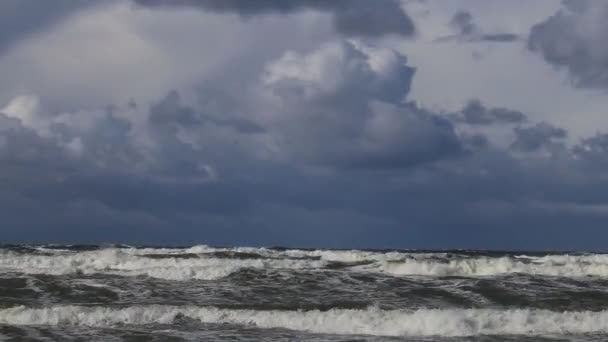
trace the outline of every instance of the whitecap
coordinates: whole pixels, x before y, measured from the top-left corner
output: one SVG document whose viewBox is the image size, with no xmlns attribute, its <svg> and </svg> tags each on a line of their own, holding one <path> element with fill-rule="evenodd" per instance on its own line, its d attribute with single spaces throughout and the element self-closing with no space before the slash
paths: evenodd
<svg viewBox="0 0 608 342">
<path fill-rule="evenodd" d="M 509 335 L 532 335 L 608 333 L 608 311 L 556 312 L 544 310 L 521 309 L 515 310 L 481 309 L 422 309 L 415 311 L 392 310 L 386 311 L 375 308 L 363 310 L 334 309 L 326 311 L 281 311 L 235 310 L 210 307 L 151 305 L 119 308 L 72 306 L 55 306 L 44 308 L 17 307 L 0 310 L 0 324 L 19 325 L 64 325 L 98 327 L 106 327 L 120 325 L 166 324 L 174 323 L 177 317 L 185 317 L 205 323 L 222 323 L 252 326 L 260 328 L 278 328 L 322 334 L 395 336 L 446 336 Z"/>
</svg>

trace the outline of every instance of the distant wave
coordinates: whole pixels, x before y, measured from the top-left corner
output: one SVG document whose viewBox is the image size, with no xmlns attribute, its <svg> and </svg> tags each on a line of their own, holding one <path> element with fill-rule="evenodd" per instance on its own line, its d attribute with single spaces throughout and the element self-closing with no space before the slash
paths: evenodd
<svg viewBox="0 0 608 342">
<path fill-rule="evenodd" d="M 63 325 L 101 327 L 121 325 L 168 324 L 187 318 L 206 323 L 223 323 L 253 326 L 261 328 L 281 328 L 299 331 L 328 334 L 394 336 L 465 336 L 488 335 L 534 335 L 604 333 L 608 331 L 608 312 L 556 312 L 541 310 L 526 310 L 458 309 L 403 311 L 399 310 L 387 311 L 372 308 L 364 310 L 333 309 L 326 311 L 268 311 L 220 309 L 212 307 L 185 307 L 160 305 L 121 307 L 54 306 L 45 308 L 29 308 L 23 306 L 0 310 L 0 324 L 21 325 Z"/>
<path fill-rule="evenodd" d="M 111 248 L 80 250 L 72 250 L 68 248 L 48 248 L 42 247 L 16 250 L 0 249 L 0 272 L 12 272 L 30 274 L 47 274 L 58 275 L 78 273 L 87 274 L 109 274 L 123 276 L 145 276 L 170 280 L 208 280 L 222 278 L 244 269 L 277 269 L 319 271 L 335 269 L 401 276 L 488 276 L 515 273 L 569 277 L 608 277 L 608 255 L 601 254 L 528 256 L 522 255 L 485 256 L 448 253 L 421 253 L 326 250 L 278 250 L 263 248 L 213 248 L 205 246 L 197 246 L 189 248 L 175 249 L 159 248 Z"/>
</svg>

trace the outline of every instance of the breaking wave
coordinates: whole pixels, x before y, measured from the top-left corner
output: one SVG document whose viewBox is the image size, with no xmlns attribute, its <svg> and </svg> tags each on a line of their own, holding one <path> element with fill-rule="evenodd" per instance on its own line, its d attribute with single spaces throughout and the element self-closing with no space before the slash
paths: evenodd
<svg viewBox="0 0 608 342">
<path fill-rule="evenodd" d="M 264 248 L 215 248 L 204 246 L 197 246 L 189 248 L 109 248 L 87 250 L 72 250 L 68 248 L 51 248 L 39 247 L 26 251 L 0 250 L 0 271 L 30 274 L 47 274 L 58 275 L 79 273 L 84 274 L 95 274 L 99 273 L 124 276 L 145 276 L 170 280 L 208 280 L 222 278 L 246 268 L 261 269 L 282 269 L 315 271 L 333 269 L 347 269 L 351 271 L 416 276 L 490 276 L 514 273 L 551 276 L 574 277 L 608 277 L 608 255 L 600 254 L 527 256 L 523 255 L 483 256 L 453 253 L 421 253 L 324 250 L 280 250 Z"/>
<path fill-rule="evenodd" d="M 268 269 L 286 269 L 319 268 L 323 266 L 323 262 L 317 261 L 282 259 L 231 259 L 198 257 L 192 258 L 169 257 L 159 258 L 153 258 L 119 249 L 106 249 L 102 250 L 73 253 L 57 253 L 49 255 L 5 253 L 0 255 L 0 272 L 15 272 L 29 274 L 43 274 L 60 275 L 77 273 L 84 274 L 108 274 L 124 276 L 140 276 L 140 275 L 169 280 L 188 280 L 192 279 L 207 280 L 225 277 L 243 268 Z"/>
<path fill-rule="evenodd" d="M 382 262 L 380 269 L 384 272 L 397 275 L 456 276 L 488 276 L 512 273 L 518 273 L 549 276 L 577 277 L 594 276 L 603 277 L 608 276 L 608 264 L 603 262 L 587 262 L 584 257 L 572 257 L 565 262 L 559 262 L 548 257 L 527 260 L 523 260 L 510 257 L 488 258 L 488 257 L 481 258 L 448 260 L 414 260 L 390 261 Z"/>
<path fill-rule="evenodd" d="M 465 336 L 488 335 L 535 335 L 604 333 L 608 331 L 608 311 L 558 312 L 542 310 L 451 309 L 437 310 L 422 309 L 417 311 L 385 311 L 373 308 L 362 310 L 332 309 L 327 311 L 277 311 L 233 310 L 210 307 L 186 307 L 158 305 L 119 308 L 72 306 L 56 306 L 45 308 L 16 307 L 0 310 L 0 324 L 19 325 L 58 325 L 100 327 L 121 325 L 174 324 L 185 318 L 206 323 L 221 323 L 252 326 L 260 328 L 278 328 L 315 333 L 347 335 L 406 336 Z"/>
</svg>

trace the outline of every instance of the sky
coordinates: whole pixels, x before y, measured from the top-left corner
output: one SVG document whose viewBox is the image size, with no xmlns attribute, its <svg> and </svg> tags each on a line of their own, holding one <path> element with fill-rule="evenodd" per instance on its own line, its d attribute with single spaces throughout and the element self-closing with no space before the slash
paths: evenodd
<svg viewBox="0 0 608 342">
<path fill-rule="evenodd" d="M 0 243 L 100 243 L 357 248 L 608 250 L 608 15 L 608 2 L 601 0 L 331 0 L 55 0 L 1 0 L 0 11 Z"/>
</svg>

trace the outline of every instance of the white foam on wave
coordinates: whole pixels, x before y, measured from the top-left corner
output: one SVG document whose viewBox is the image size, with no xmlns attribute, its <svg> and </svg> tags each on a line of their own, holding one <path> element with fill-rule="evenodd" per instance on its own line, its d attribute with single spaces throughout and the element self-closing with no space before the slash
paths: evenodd
<svg viewBox="0 0 608 342">
<path fill-rule="evenodd" d="M 597 264 L 601 264 L 608 265 L 608 255 L 604 254 L 594 254 L 572 255 L 565 254 L 563 255 L 549 255 L 538 257 L 531 257 L 521 256 L 519 257 L 533 261 L 531 262 L 540 263 L 558 265 L 580 263 Z"/>
<path fill-rule="evenodd" d="M 204 245 L 200 245 L 187 248 L 158 248 L 124 249 L 126 253 L 137 255 L 153 255 L 164 254 L 168 255 L 191 254 L 205 254 L 217 252 L 249 253 L 259 255 L 263 257 L 277 259 L 287 258 L 296 259 L 316 259 L 324 261 L 333 262 L 355 263 L 366 261 L 374 262 L 391 261 L 398 261 L 407 258 L 424 258 L 445 256 L 447 253 L 429 253 L 379 252 L 355 250 L 309 250 L 295 249 L 277 250 L 263 247 L 259 248 L 251 247 L 217 248 Z"/>
<path fill-rule="evenodd" d="M 323 262 L 319 261 L 283 259 L 247 259 L 243 260 L 235 259 L 207 258 L 180 258 L 176 257 L 158 258 L 150 258 L 125 252 L 121 249 L 110 248 L 101 250 L 64 254 L 45 255 L 23 254 L 8 252 L 0 254 L 0 272 L 18 272 L 28 274 L 43 274 L 60 275 L 77 273 L 88 274 L 95 274 L 99 273 L 128 276 L 136 276 L 141 275 L 170 280 L 188 280 L 192 279 L 207 280 L 225 277 L 243 268 L 266 269 L 303 269 L 310 268 L 317 269 L 323 267 Z"/>
<path fill-rule="evenodd" d="M 182 249 L 132 249 L 129 253 L 141 255 L 161 253 L 173 254 L 225 252 L 254 253 L 264 257 L 280 259 L 285 258 L 315 258 L 322 261 L 351 263 L 366 262 L 370 264 L 358 269 L 396 274 L 411 275 L 458 275 L 483 276 L 510 273 L 525 273 L 558 276 L 608 276 L 608 254 L 585 254 L 577 255 L 559 254 L 540 256 L 528 256 L 524 255 L 499 257 L 477 256 L 473 257 L 463 256 L 453 253 L 451 258 L 447 258 L 448 253 L 387 252 L 379 252 L 355 250 L 302 250 L 298 249 L 276 250 L 265 248 L 240 247 L 230 248 L 215 248 L 203 245 Z"/>
<path fill-rule="evenodd" d="M 498 257 L 449 255 L 445 253 L 415 253 L 393 252 L 388 253 L 352 250 L 276 250 L 265 248 L 242 247 L 232 248 L 215 248 L 202 245 L 188 248 L 110 248 L 92 251 L 74 252 L 55 251 L 49 255 L 24 254 L 11 252 L 0 253 L 0 272 L 12 271 L 33 274 L 106 273 L 129 276 L 144 275 L 152 277 L 173 280 L 206 279 L 217 279 L 227 276 L 244 268 L 267 269 L 321 270 L 331 262 L 356 263 L 365 263 L 349 268 L 355 271 L 362 272 L 382 273 L 390 275 L 451 276 L 490 276 L 514 273 L 554 276 L 575 277 L 595 276 L 600 277 L 608 277 L 608 255 L 601 254 L 528 256 L 523 255 Z M 213 256 L 213 252 L 251 253 L 259 255 L 259 258 L 225 258 Z M 185 254 L 196 256 L 184 258 Z"/>
<path fill-rule="evenodd" d="M 397 262 L 386 261 L 381 263 L 380 268 L 382 272 L 398 275 L 456 276 L 490 276 L 503 274 L 516 273 L 551 276 L 578 277 L 592 276 L 603 277 L 608 276 L 608 263 L 600 262 L 591 262 L 585 257 L 572 256 L 564 262 L 557 262 L 551 258 L 537 259 L 525 261 L 510 257 L 489 257 L 463 258 L 446 261 L 416 259 L 408 259 Z"/>
<path fill-rule="evenodd" d="M 212 307 L 186 307 L 153 305 L 121 308 L 70 306 L 57 306 L 35 309 L 24 306 L 0 310 L 0 323 L 11 325 L 65 325 L 99 327 L 121 325 L 169 324 L 174 322 L 177 317 L 186 317 L 205 323 L 223 323 L 253 326 L 261 328 L 281 328 L 314 333 L 348 335 L 405 336 L 465 336 L 488 335 L 538 335 L 602 333 L 608 332 L 608 311 L 596 312 L 555 312 L 543 310 L 450 309 L 440 310 L 423 309 L 416 311 L 385 311 L 373 308 L 362 310 L 334 309 L 327 311 L 268 311 L 220 309 Z"/>
</svg>

